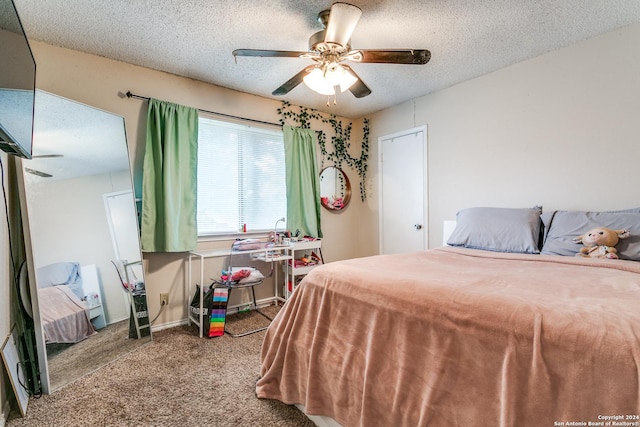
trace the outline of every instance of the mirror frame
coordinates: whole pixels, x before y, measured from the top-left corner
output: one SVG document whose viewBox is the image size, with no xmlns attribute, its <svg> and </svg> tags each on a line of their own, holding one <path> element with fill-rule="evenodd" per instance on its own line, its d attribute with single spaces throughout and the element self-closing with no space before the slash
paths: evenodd
<svg viewBox="0 0 640 427">
<path fill-rule="evenodd" d="M 321 192 L 321 205 L 326 209 L 332 212 L 339 212 L 345 209 L 348 205 L 350 201 L 351 197 L 351 187 L 349 179 L 345 172 L 340 168 L 334 165 L 328 166 L 322 169 L 320 173 L 320 181 L 322 181 L 322 177 L 325 171 L 334 170 L 337 175 L 339 173 L 344 181 L 345 188 L 343 198 L 342 207 L 335 207 L 328 203 L 327 196 L 323 196 L 322 191 Z M 322 183 L 320 183 L 321 191 L 322 189 Z"/>
<path fill-rule="evenodd" d="M 44 332 L 40 308 L 42 302 L 38 296 L 38 281 L 36 275 L 36 264 L 31 222 L 32 218 L 29 211 L 29 191 L 26 176 L 30 160 L 18 159 L 17 177 L 24 234 L 27 271 L 31 307 L 35 330 L 35 335 L 42 392 L 47 395 L 68 385 L 64 384 L 56 389 L 52 389 L 47 347 L 44 336 Z M 105 113 L 122 119 L 124 141 L 126 153 L 126 162 L 128 170 L 128 178 L 132 194 L 133 209 L 136 210 L 135 200 L 133 196 L 134 185 L 124 118 L 114 113 L 53 93 L 38 90 L 35 92 L 42 92 L 47 96 L 52 96 L 96 111 Z M 125 309 L 127 313 L 127 324 L 129 324 L 131 307 L 127 306 Z M 140 262 L 144 278 L 144 270 L 142 266 L 142 252 L 139 247 Z M 148 341 L 144 335 L 142 340 L 136 340 L 143 344 Z M 149 340 L 151 340 L 151 329 L 149 325 Z M 102 364 L 95 367 L 98 368 L 106 365 Z M 139 243 L 139 229 L 138 231 L 138 245 Z M 139 224 L 136 217 L 135 222 Z M 40 147 L 35 146 L 36 150 Z"/>
</svg>

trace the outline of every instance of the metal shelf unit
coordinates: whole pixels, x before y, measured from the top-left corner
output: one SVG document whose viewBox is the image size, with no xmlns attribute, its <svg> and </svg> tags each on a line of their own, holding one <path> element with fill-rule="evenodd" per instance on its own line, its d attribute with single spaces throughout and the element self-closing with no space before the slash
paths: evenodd
<svg viewBox="0 0 640 427">
<path fill-rule="evenodd" d="M 320 264 L 300 266 L 296 266 L 295 260 L 300 258 L 304 255 L 309 255 L 313 252 L 320 252 L 322 242 L 319 238 L 315 240 L 309 240 L 293 242 L 287 247 L 286 251 L 290 262 L 288 261 L 284 263 L 283 268 L 285 276 L 283 296 L 285 301 L 288 299 L 297 286 L 296 282 Z"/>
</svg>

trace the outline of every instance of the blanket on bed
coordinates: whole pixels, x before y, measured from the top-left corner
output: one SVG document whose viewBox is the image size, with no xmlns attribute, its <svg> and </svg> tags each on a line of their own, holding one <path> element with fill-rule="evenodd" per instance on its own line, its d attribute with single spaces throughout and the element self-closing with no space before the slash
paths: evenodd
<svg viewBox="0 0 640 427">
<path fill-rule="evenodd" d="M 40 312 L 46 343 L 76 343 L 96 333 L 89 319 L 89 311 L 85 304 L 66 286 L 54 286 L 38 289 L 40 305 Z"/>
<path fill-rule="evenodd" d="M 440 248 L 411 254 L 377 256 L 330 263 L 317 268 L 308 274 L 267 330 L 261 353 L 261 376 L 256 387 L 257 396 L 305 406 L 309 414 L 329 416 L 345 426 L 552 426 L 572 422 L 602 422 L 606 416 L 640 414 L 640 262 L 537 255 L 506 254 L 458 248 Z"/>
</svg>

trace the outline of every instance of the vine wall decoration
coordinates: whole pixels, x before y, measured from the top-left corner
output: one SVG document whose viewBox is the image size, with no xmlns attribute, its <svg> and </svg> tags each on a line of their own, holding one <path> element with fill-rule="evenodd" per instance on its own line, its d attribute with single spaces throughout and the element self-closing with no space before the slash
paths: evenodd
<svg viewBox="0 0 640 427">
<path fill-rule="evenodd" d="M 332 151 L 327 151 L 327 137 L 324 131 L 320 130 L 316 131 L 322 155 L 322 168 L 325 161 L 332 161 L 336 167 L 341 168 L 343 163 L 355 170 L 360 178 L 360 197 L 363 202 L 366 198 L 366 176 L 368 167 L 369 143 L 369 119 L 364 118 L 363 133 L 361 145 L 361 152 L 359 157 L 353 157 L 348 153 L 351 146 L 351 137 L 352 123 L 345 124 L 334 115 L 327 116 L 316 110 L 305 107 L 294 107 L 298 109 L 294 112 L 294 108 L 288 101 L 282 101 L 282 107 L 277 109 L 281 125 L 290 124 L 311 130 L 312 121 L 331 124 L 334 133 L 331 137 Z"/>
</svg>

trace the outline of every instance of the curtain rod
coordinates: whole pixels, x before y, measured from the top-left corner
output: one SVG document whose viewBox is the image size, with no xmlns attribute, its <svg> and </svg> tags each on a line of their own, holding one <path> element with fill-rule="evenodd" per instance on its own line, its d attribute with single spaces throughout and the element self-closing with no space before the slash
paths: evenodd
<svg viewBox="0 0 640 427">
<path fill-rule="evenodd" d="M 257 123 L 280 127 L 283 125 L 276 123 L 268 122 L 259 120 L 246 118 L 207 110 L 201 109 L 198 108 L 198 111 L 206 113 L 225 117 L 235 119 Z M 133 94 L 131 91 L 127 91 L 125 95 L 129 98 L 134 98 L 142 100 L 149 101 L 150 99 L 149 97 L 145 97 L 140 95 Z"/>
</svg>

